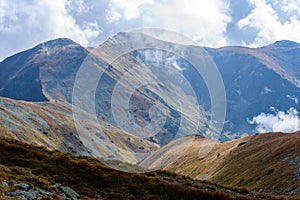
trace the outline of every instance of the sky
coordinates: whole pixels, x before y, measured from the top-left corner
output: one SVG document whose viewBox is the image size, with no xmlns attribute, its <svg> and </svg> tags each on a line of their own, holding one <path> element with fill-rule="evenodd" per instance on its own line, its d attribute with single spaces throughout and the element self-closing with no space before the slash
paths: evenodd
<svg viewBox="0 0 300 200">
<path fill-rule="evenodd" d="M 279 40 L 292 40 L 300 43 L 300 0 L 176 0 L 0 0 L 0 61 L 9 56 L 32 47 L 42 42 L 61 37 L 67 37 L 84 46 L 91 46 L 96 47 L 108 38 L 119 32 L 143 28 L 161 28 L 175 31 L 184 35 L 195 41 L 201 46 L 218 47 L 230 45 L 239 45 L 253 47 L 263 46 Z"/>
</svg>

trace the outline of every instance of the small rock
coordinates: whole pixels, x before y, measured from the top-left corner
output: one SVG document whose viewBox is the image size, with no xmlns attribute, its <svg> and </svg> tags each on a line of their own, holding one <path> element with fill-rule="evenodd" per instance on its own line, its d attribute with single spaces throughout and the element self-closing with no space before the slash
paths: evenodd
<svg viewBox="0 0 300 200">
<path fill-rule="evenodd" d="M 13 186 L 15 183 L 15 181 L 14 180 L 10 180 L 7 182 L 9 186 Z"/>
<path fill-rule="evenodd" d="M 288 192 L 292 195 L 296 195 L 300 193 L 300 186 L 297 186 L 299 187 L 293 189 L 289 189 L 290 191 Z"/>
<path fill-rule="evenodd" d="M 72 199 L 78 199 L 79 195 L 72 189 L 71 188 L 66 186 L 62 186 L 61 189 L 64 194 L 68 197 Z"/>
<path fill-rule="evenodd" d="M 29 190 L 28 192 L 24 192 L 24 197 L 25 195 L 26 199 L 37 199 L 38 192 L 33 190 Z"/>
<path fill-rule="evenodd" d="M 58 189 L 61 187 L 61 184 L 57 183 L 56 182 L 53 186 Z"/>
<path fill-rule="evenodd" d="M 183 183 L 184 181 L 180 179 L 178 179 L 177 182 L 179 183 Z"/>
<path fill-rule="evenodd" d="M 62 184 L 57 183 L 53 186 L 56 187 L 61 193 L 61 197 L 65 200 L 69 200 L 69 199 L 73 200 L 77 200 L 79 196 L 79 194 L 75 192 L 72 188 L 65 186 L 60 185 Z"/>
<path fill-rule="evenodd" d="M 169 177 L 163 177 L 163 180 L 172 181 L 174 181 Z"/>
<path fill-rule="evenodd" d="M 9 192 L 5 193 L 6 196 L 11 197 L 16 197 L 17 195 L 17 193 L 15 192 Z"/>
<path fill-rule="evenodd" d="M 264 192 L 264 189 L 262 188 L 257 192 L 262 193 Z"/>
<path fill-rule="evenodd" d="M 283 162 L 287 161 L 289 158 L 288 156 L 287 156 L 283 158 L 282 161 Z"/>
<path fill-rule="evenodd" d="M 48 197 L 53 195 L 53 193 L 46 191 L 37 187 L 35 189 L 38 193 L 39 194 L 43 196 Z"/>
<path fill-rule="evenodd" d="M 31 186 L 25 183 L 18 183 L 13 185 L 18 188 L 17 190 L 13 192 L 9 192 L 5 193 L 6 196 L 21 200 L 36 200 L 40 199 L 44 197 L 50 197 L 54 195 L 53 191 L 51 192 L 49 192 L 39 188 L 40 187 L 34 187 L 31 189 L 30 190 Z M 11 181 L 10 183 L 12 183 Z M 69 197 L 68 199 L 70 199 Z M 8 186 L 8 183 L 7 184 Z"/>
<path fill-rule="evenodd" d="M 17 183 L 19 184 L 15 184 L 15 186 L 22 190 L 27 191 L 31 188 L 30 187 L 28 184 L 24 183 Z"/>
<path fill-rule="evenodd" d="M 5 188 L 9 187 L 8 183 L 4 181 L 4 182 L 1 183 L 2 187 Z"/>
<path fill-rule="evenodd" d="M 20 190 L 18 190 L 14 192 L 7 192 L 6 195 L 7 196 L 22 200 L 33 200 L 38 199 L 37 196 L 38 192 L 33 190 L 26 191 Z"/>
</svg>

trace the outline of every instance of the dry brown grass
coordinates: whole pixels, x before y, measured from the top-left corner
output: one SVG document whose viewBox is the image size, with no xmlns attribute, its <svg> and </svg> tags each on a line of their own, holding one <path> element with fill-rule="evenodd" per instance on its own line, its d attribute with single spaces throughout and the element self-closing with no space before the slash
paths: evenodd
<svg viewBox="0 0 300 200">
<path fill-rule="evenodd" d="M 0 140 L 0 163 L 5 170 L 0 171 L 1 178 L 7 180 L 13 179 L 26 182 L 32 185 L 37 185 L 45 189 L 51 189 L 51 185 L 55 183 L 61 183 L 72 188 L 80 194 L 83 199 L 204 199 L 208 200 L 213 199 L 239 199 L 243 200 L 248 199 L 261 199 L 261 197 L 247 191 L 243 194 L 237 190 L 222 188 L 219 186 L 205 182 L 195 181 L 189 178 L 166 172 L 153 172 L 145 174 L 130 174 L 114 170 L 104 166 L 97 160 L 92 158 L 83 156 L 77 157 L 67 154 L 63 154 L 57 151 L 49 151 L 41 147 L 37 147 L 12 140 Z M 276 199 L 267 196 L 263 196 L 267 199 Z"/>
<path fill-rule="evenodd" d="M 206 158 L 199 159 L 198 155 L 200 149 L 203 144 L 203 138 L 199 137 L 195 140 L 188 150 L 182 155 L 180 159 L 173 164 L 165 168 L 180 174 L 189 176 L 193 178 L 200 179 L 205 178 L 213 182 L 232 187 L 246 187 L 252 190 L 259 190 L 263 188 L 265 192 L 272 192 L 277 194 L 288 195 L 291 188 L 297 188 L 300 184 L 300 180 L 295 180 L 292 178 L 296 169 L 296 165 L 290 164 L 291 160 L 300 155 L 300 131 L 293 134 L 273 133 L 263 134 L 246 137 L 238 140 L 222 143 L 217 143 L 214 148 Z"/>
</svg>

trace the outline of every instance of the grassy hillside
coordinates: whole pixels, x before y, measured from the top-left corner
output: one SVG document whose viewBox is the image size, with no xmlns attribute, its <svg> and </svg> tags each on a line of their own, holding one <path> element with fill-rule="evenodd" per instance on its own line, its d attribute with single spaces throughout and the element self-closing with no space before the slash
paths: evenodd
<svg viewBox="0 0 300 200">
<path fill-rule="evenodd" d="M 236 140 L 223 143 L 217 143 L 212 151 L 204 158 L 199 158 L 199 152 L 203 144 L 203 137 L 197 137 L 190 147 L 175 163 L 168 165 L 165 169 L 200 180 L 205 179 L 223 185 L 234 187 L 246 187 L 252 190 L 271 193 L 296 196 L 300 196 L 300 131 L 292 134 L 274 133 L 263 134 L 251 136 Z M 170 151 L 176 151 L 177 147 L 174 146 Z M 182 138 L 182 146 L 187 138 Z"/>
<path fill-rule="evenodd" d="M 26 144 L 13 140 L 1 140 L 0 141 L 0 182 L 5 181 L 12 180 L 25 182 L 32 186 L 38 186 L 43 189 L 50 190 L 53 184 L 58 183 L 71 187 L 84 199 L 207 199 L 271 199 L 280 199 L 263 195 L 259 195 L 249 192 L 245 189 L 231 189 L 208 183 L 208 182 L 195 181 L 185 177 L 161 171 L 144 174 L 131 174 L 117 171 L 104 166 L 97 160 L 89 157 L 78 156 L 76 157 L 70 154 L 63 154 L 58 151 L 49 151 L 44 148 Z M 2 199 L 7 199 L 3 193 L 6 189 L 0 186 L 0 194 L 2 194 Z M 59 195 L 52 198 L 59 199 Z"/>
</svg>

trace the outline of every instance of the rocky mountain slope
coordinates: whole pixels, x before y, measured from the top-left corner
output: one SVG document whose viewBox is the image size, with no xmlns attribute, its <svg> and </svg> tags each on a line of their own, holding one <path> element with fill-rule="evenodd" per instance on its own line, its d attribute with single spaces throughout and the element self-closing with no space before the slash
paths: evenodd
<svg viewBox="0 0 300 200">
<path fill-rule="evenodd" d="M 0 98 L 0 138 L 6 138 L 17 139 L 26 143 L 47 147 L 48 149 L 57 150 L 64 152 L 69 152 L 73 154 L 88 155 L 93 155 L 89 148 L 85 147 L 82 141 L 84 138 L 79 136 L 73 119 L 72 108 L 68 105 L 57 103 L 45 102 L 37 103 L 22 101 L 18 101 L 6 98 Z M 98 157 L 119 159 L 131 163 L 136 163 L 139 159 L 137 152 L 141 153 L 145 153 L 148 151 L 158 149 L 158 145 L 133 136 L 102 121 L 99 121 L 99 124 L 95 125 L 86 121 L 84 126 L 104 141 L 102 142 L 110 144 L 106 146 L 101 143 L 94 143 L 94 149 L 98 149 L 102 154 Z M 90 139 L 89 135 L 85 135 L 87 139 Z M 85 118 L 89 118 L 87 114 Z"/>
<path fill-rule="evenodd" d="M 224 131 L 228 131 L 232 133 L 239 132 L 238 136 L 243 133 L 251 134 L 255 133 L 254 126 L 249 124 L 248 119 L 258 115 L 263 112 L 269 114 L 271 106 L 279 110 L 285 111 L 292 107 L 299 109 L 298 101 L 300 96 L 299 89 L 299 76 L 300 62 L 297 61 L 300 44 L 289 41 L 280 41 L 268 46 L 254 49 L 242 47 L 226 47 L 218 49 L 206 49 L 212 56 L 222 75 L 226 90 L 227 100 L 227 123 L 225 124 Z"/>
<path fill-rule="evenodd" d="M 87 50 L 69 39 L 59 39 L 40 44 L 33 48 L 10 57 L 1 62 L 0 67 L 0 92 L 2 96 L 18 100 L 23 100 L 35 102 L 39 102 L 51 100 L 52 98 L 70 101 L 71 99 L 71 93 L 74 76 L 80 64 L 88 54 Z"/>
<path fill-rule="evenodd" d="M 50 102 L 60 101 L 71 105 L 74 84 L 77 73 L 88 54 L 88 50 L 75 43 L 68 39 L 57 39 L 39 45 L 29 50 L 8 58 L 3 61 L 0 65 L 1 82 L 0 95 L 6 97 L 19 100 L 25 100 L 35 102 L 52 101 Z M 146 86 L 143 88 L 137 88 L 137 90 L 133 95 L 132 99 L 131 114 L 138 125 L 143 127 L 150 123 L 148 111 L 154 103 L 160 102 L 160 106 L 166 111 L 167 119 L 167 123 L 159 133 L 148 139 L 160 144 L 166 144 L 174 137 L 180 125 L 180 115 L 184 113 L 174 106 L 175 103 L 170 100 L 171 94 L 161 86 L 154 88 L 150 86 Z M 144 77 L 149 75 L 137 60 L 130 60 L 130 55 L 125 55 L 122 63 L 117 63 L 113 66 L 108 63 L 104 55 L 97 55 L 89 54 L 91 63 L 88 64 L 96 66 L 97 70 L 104 71 L 103 75 L 95 92 L 95 99 L 102 99 L 95 102 L 96 113 L 98 118 L 112 125 L 117 126 L 111 110 L 111 97 L 115 86 L 124 73 L 130 68 L 135 68 L 136 73 L 144 74 L 146 75 L 138 80 L 134 75 L 131 80 L 144 81 Z M 201 118 L 201 127 L 203 128 L 207 118 Z M 193 117 L 188 120 L 195 124 Z M 107 48 L 106 53 L 112 51 Z M 201 113 L 205 116 L 205 111 Z M 185 130 L 184 132 L 189 132 L 189 130 Z"/>
</svg>

